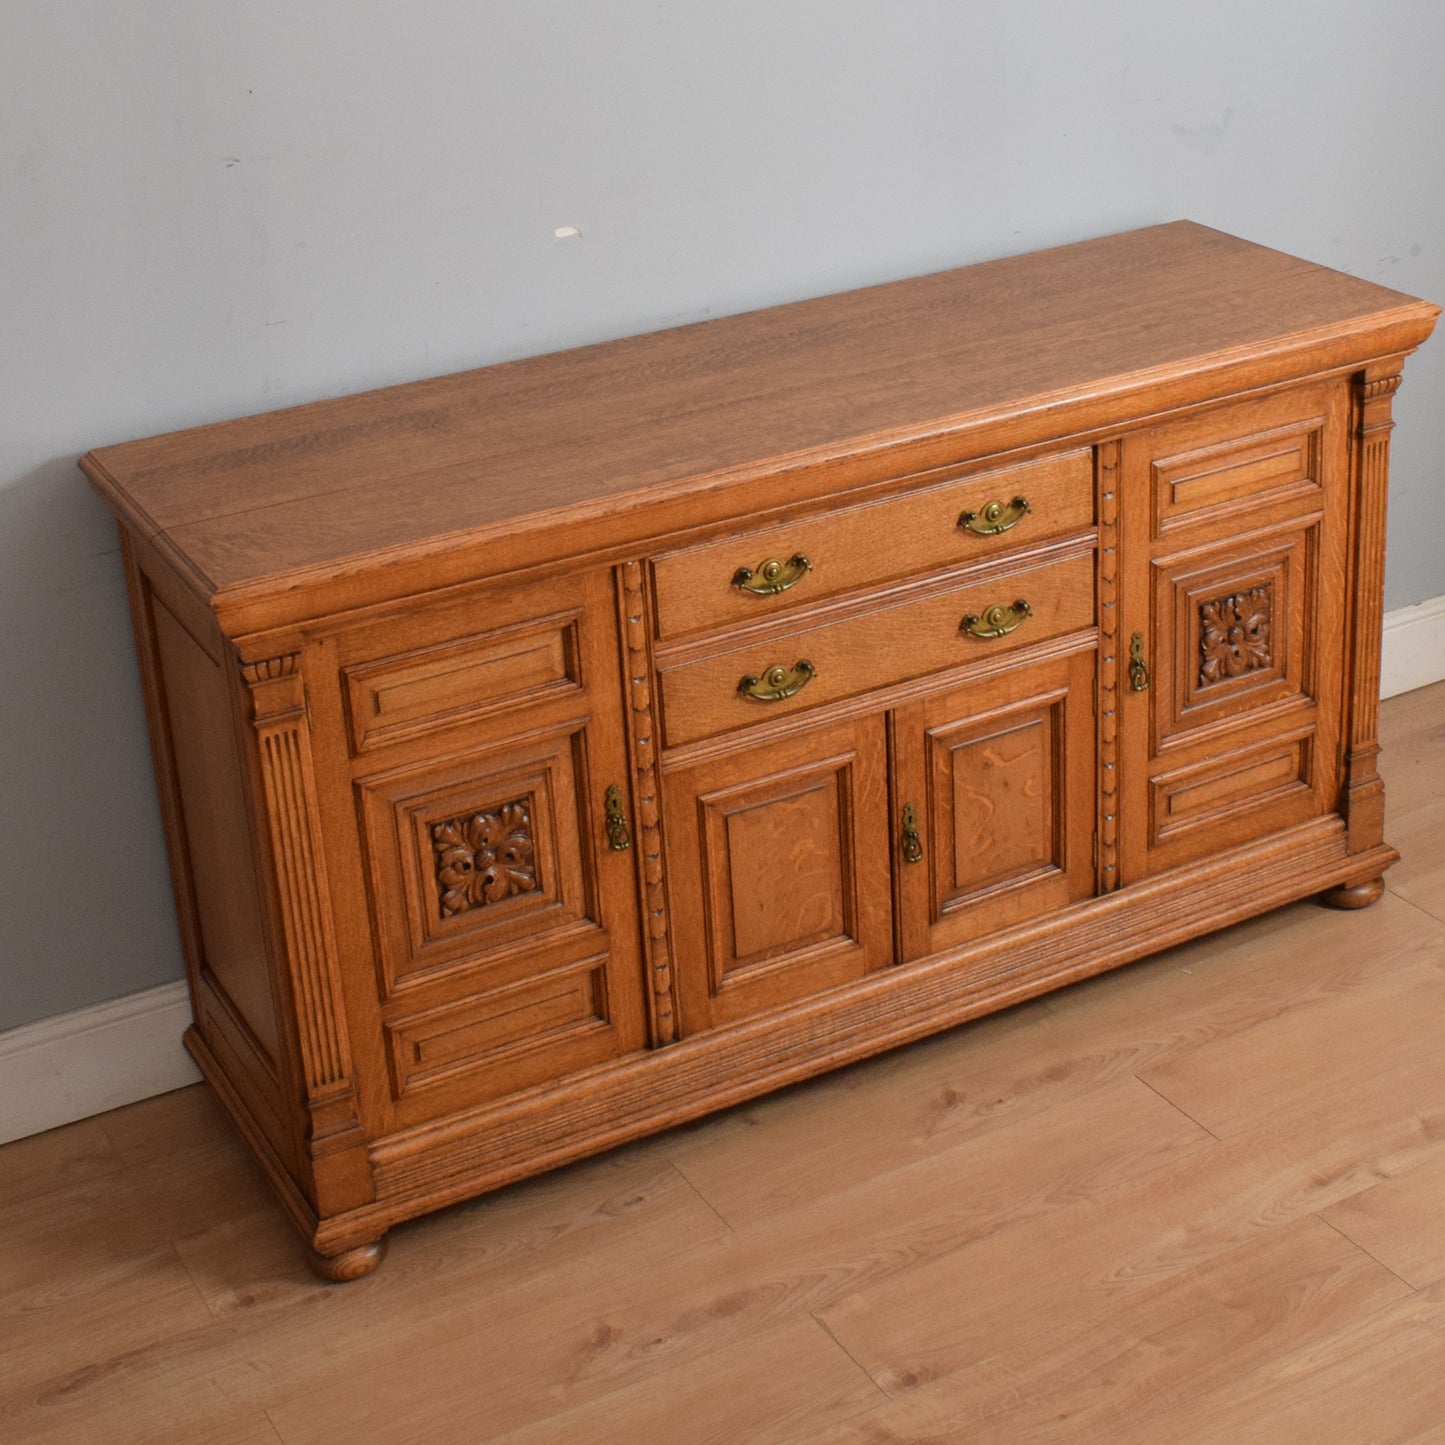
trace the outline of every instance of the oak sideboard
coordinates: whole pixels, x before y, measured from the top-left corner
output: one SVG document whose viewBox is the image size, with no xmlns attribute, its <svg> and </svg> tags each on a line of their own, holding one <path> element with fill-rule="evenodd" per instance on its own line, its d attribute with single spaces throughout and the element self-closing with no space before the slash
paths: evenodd
<svg viewBox="0 0 1445 1445">
<path fill-rule="evenodd" d="M 1374 901 L 1389 862 L 1376 744 L 1388 439 L 1403 359 L 1431 333 L 1437 306 L 1184 222 L 102 449 L 81 464 L 118 519 L 194 1016 L 186 1042 L 330 1279 L 366 1274 L 396 1222 L 936 1031 L 1311 893 L 1348 908 Z"/>
</svg>

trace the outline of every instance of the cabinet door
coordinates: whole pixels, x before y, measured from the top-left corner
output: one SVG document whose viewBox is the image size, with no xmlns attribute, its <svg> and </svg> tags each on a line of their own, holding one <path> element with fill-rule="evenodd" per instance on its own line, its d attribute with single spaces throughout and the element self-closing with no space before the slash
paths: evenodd
<svg viewBox="0 0 1445 1445">
<path fill-rule="evenodd" d="M 337 687 L 315 704 L 327 712 L 327 735 L 345 740 L 331 759 L 328 824 L 340 865 L 332 882 L 346 955 L 358 963 L 346 976 L 354 1047 L 366 1059 L 373 1128 L 395 1129 L 581 1069 L 646 1046 L 647 1008 L 640 954 L 634 853 L 611 848 L 605 795 L 615 784 L 622 811 L 630 811 L 628 753 L 622 720 L 616 612 L 611 576 L 602 571 L 529 585 L 475 589 L 322 640 Z"/>
<path fill-rule="evenodd" d="M 1095 653 L 1091 650 L 1022 665 L 931 696 L 897 710 L 894 717 L 895 777 L 894 839 L 903 958 L 912 960 L 953 947 L 1088 896 L 1093 890 L 1094 773 L 1095 735 L 1092 698 Z"/>
<path fill-rule="evenodd" d="M 1339 777 L 1340 691 L 1346 636 L 1345 562 L 1348 486 L 1348 392 L 1341 382 L 1211 410 L 1140 433 L 1124 442 L 1124 494 L 1141 505 L 1125 515 L 1125 551 L 1120 628 L 1121 872 L 1126 883 L 1326 813 L 1336 806 Z"/>
<path fill-rule="evenodd" d="M 788 1003 L 863 976 L 891 961 L 890 848 L 887 827 L 886 727 L 879 714 L 803 731 L 759 746 L 731 750 L 685 766 L 666 776 L 667 846 L 679 998 L 684 1032 L 695 1032 Z"/>
</svg>

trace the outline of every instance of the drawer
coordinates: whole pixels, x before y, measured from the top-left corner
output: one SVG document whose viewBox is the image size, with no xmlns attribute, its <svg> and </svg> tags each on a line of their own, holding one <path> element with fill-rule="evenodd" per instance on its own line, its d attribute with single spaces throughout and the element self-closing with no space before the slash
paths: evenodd
<svg viewBox="0 0 1445 1445">
<path fill-rule="evenodd" d="M 995 657 L 1094 624 L 1094 559 L 1092 551 L 1038 565 L 1000 572 L 870 611 L 659 668 L 665 742 L 673 746 L 798 712 L 874 689 Z M 963 629 L 963 619 L 974 618 L 974 633 Z M 751 695 L 740 689 L 743 679 L 752 679 Z"/>
<path fill-rule="evenodd" d="M 1080 449 L 1032 462 L 953 479 L 881 501 L 734 534 L 725 539 L 657 557 L 653 565 L 658 635 L 663 639 L 777 615 L 814 600 L 862 586 L 924 574 L 976 560 L 984 561 L 1093 524 L 1093 470 L 1091 450 Z M 970 513 L 971 528 L 960 519 Z"/>
</svg>

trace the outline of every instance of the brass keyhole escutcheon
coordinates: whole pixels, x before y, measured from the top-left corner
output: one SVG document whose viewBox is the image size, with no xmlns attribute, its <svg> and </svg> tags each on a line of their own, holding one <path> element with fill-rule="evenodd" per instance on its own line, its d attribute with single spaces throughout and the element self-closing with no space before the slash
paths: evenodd
<svg viewBox="0 0 1445 1445">
<path fill-rule="evenodd" d="M 614 851 L 627 851 L 631 846 L 632 841 L 630 828 L 622 804 L 619 785 L 613 784 L 607 787 L 604 798 L 605 826 L 608 837 L 609 847 Z"/>
<path fill-rule="evenodd" d="M 1144 657 L 1144 639 L 1141 632 L 1133 632 L 1130 643 L 1129 673 L 1131 691 L 1146 692 L 1150 686 L 1150 673 Z"/>
<path fill-rule="evenodd" d="M 902 811 L 901 850 L 905 863 L 915 864 L 921 861 L 923 856 L 923 848 L 917 826 L 916 812 L 913 803 L 906 803 Z"/>
</svg>

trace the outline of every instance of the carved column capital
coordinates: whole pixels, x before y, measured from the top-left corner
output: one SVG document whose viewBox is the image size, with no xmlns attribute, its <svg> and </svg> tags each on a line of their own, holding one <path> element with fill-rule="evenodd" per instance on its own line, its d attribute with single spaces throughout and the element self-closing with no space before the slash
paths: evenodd
<svg viewBox="0 0 1445 1445">
<path fill-rule="evenodd" d="M 250 693 L 252 720 L 259 726 L 304 714 L 305 706 L 304 684 L 300 673 L 299 654 L 293 653 L 241 664 L 241 673 Z"/>
</svg>

